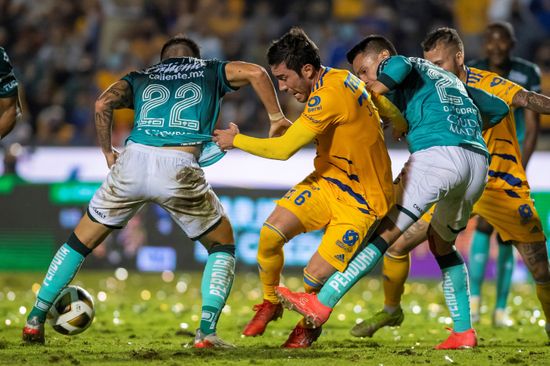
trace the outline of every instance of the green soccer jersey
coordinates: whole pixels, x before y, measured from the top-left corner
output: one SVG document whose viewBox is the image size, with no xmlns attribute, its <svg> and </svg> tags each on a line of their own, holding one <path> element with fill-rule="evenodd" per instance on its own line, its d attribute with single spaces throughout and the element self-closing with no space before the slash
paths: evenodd
<svg viewBox="0 0 550 366">
<path fill-rule="evenodd" d="M 11 64 L 8 56 L 4 49 L 0 46 L 0 98 L 4 98 L 11 97 L 17 95 L 17 91 L 18 83 L 15 77 L 13 72 L 13 68 Z"/>
<path fill-rule="evenodd" d="M 506 72 L 501 76 L 522 86 L 527 90 L 540 93 L 541 89 L 540 85 L 541 81 L 540 70 L 537 65 L 517 57 L 512 57 L 505 68 Z M 524 108 L 516 108 L 514 111 L 514 116 L 516 124 L 516 132 L 520 148 L 523 149 L 523 147 L 525 136 L 525 123 Z M 490 71 L 488 61 L 487 59 L 469 61 L 468 65 L 480 69 Z"/>
<path fill-rule="evenodd" d="M 436 146 L 459 146 L 481 152 L 488 156 L 487 148 L 481 133 L 483 124 L 480 113 L 482 113 L 485 121 L 491 125 L 498 123 L 509 111 L 508 107 L 502 100 L 483 91 L 467 87 L 454 75 L 423 59 L 411 57 L 393 56 L 383 61 L 380 65 L 378 71 L 378 80 L 391 90 L 387 95 L 402 112 L 409 124 L 409 130 L 407 136 L 410 153 Z"/>
<path fill-rule="evenodd" d="M 202 166 L 211 165 L 222 157 L 223 153 L 211 142 L 212 134 L 219 114 L 222 97 L 228 92 L 233 90 L 226 79 L 225 68 L 226 62 L 214 60 L 205 60 L 188 57 L 167 59 L 162 62 L 140 71 L 132 72 L 122 78 L 130 84 L 133 92 L 134 118 L 134 125 L 127 141 L 153 146 L 169 146 L 202 145 L 202 153 L 199 162 Z"/>
</svg>

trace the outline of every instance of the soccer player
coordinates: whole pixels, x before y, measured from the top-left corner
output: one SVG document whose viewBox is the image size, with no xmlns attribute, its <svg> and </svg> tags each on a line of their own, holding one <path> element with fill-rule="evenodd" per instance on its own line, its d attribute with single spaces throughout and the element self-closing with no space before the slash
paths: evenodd
<svg viewBox="0 0 550 366">
<path fill-rule="evenodd" d="M 540 92 L 540 71 L 536 65 L 520 58 L 511 56 L 511 52 L 516 41 L 513 26 L 506 22 L 494 22 L 487 26 L 484 36 L 485 59 L 475 60 L 468 64 L 473 67 L 493 72 L 505 79 L 509 80 L 531 91 Z M 474 322 L 480 319 L 481 291 L 487 262 L 489 255 L 489 246 L 490 238 L 493 228 L 485 219 L 479 216 L 470 249 L 469 261 L 471 292 L 472 318 Z M 496 292 L 496 302 L 492 320 L 494 326 L 508 326 L 513 323 L 506 312 L 506 303 L 510 291 L 511 281 L 515 261 L 512 246 L 502 242 L 501 236 L 497 235 L 498 248 Z M 517 137 L 521 154 L 521 161 L 525 169 L 535 148 L 539 129 L 539 114 L 531 109 L 516 107 L 514 113 Z"/>
<path fill-rule="evenodd" d="M 9 58 L 4 48 L 0 47 L 0 139 L 6 136 L 14 127 L 18 116 L 20 112 L 18 97 L 18 82 L 14 75 L 12 66 Z"/>
<path fill-rule="evenodd" d="M 261 229 L 258 253 L 258 265 L 265 301 L 254 308 L 257 312 L 243 333 L 248 336 L 263 334 L 268 322 L 282 316 L 282 307 L 275 294 L 284 262 L 283 245 L 299 233 L 322 229 L 326 230 L 321 243 L 304 270 L 304 287 L 307 292 L 316 292 L 333 272 L 344 270 L 361 242 L 378 223 L 393 203 L 393 191 L 391 179 L 391 164 L 382 133 L 379 114 L 362 82 L 350 72 L 322 66 L 318 48 L 300 28 L 293 28 L 270 46 L 267 53 L 268 63 L 281 91 L 291 93 L 299 102 L 306 103 L 303 113 L 281 137 L 265 139 L 254 138 L 240 134 L 235 124 L 228 130 L 214 131 L 215 140 L 222 149 L 238 148 L 255 155 L 272 159 L 286 160 L 302 147 L 312 142 L 316 145 L 317 154 L 314 163 L 314 171 L 294 187 L 281 199 Z M 300 321 L 282 346 L 289 348 L 308 348 L 320 335 L 322 328 L 313 328 Z M 396 108 L 390 104 L 398 115 L 402 118 Z"/>
<path fill-rule="evenodd" d="M 374 93 L 392 93 L 390 98 L 403 113 L 409 124 L 407 139 L 411 155 L 395 183 L 396 195 L 396 204 L 383 219 L 363 250 L 351 261 L 345 271 L 335 273 L 326 283 L 317 296 L 294 292 L 282 287 L 276 288 L 285 305 L 303 314 L 309 323 L 318 326 L 327 321 L 333 308 L 344 294 L 361 278 L 371 271 L 389 247 L 415 222 L 437 202 L 428 233 L 429 246 L 443 273 L 443 291 L 454 322 L 454 329 L 448 339 L 435 348 L 440 349 L 454 348 L 452 344 L 455 337 L 466 337 L 466 346 L 473 347 L 477 344 L 476 334 L 470 323 L 467 270 L 462 258 L 453 246 L 456 236 L 466 225 L 473 205 L 481 195 L 486 182 L 489 156 L 486 145 L 481 135 L 482 128 L 488 128 L 499 122 L 510 111 L 502 100 L 480 90 L 466 87 L 458 78 L 423 59 L 398 56 L 392 43 L 384 37 L 374 35 L 367 37 L 348 52 L 347 57 L 357 75 L 366 82 L 369 89 Z M 462 303 L 464 312 L 457 312 L 456 303 Z"/>
<path fill-rule="evenodd" d="M 131 72 L 103 92 L 96 102 L 95 122 L 99 141 L 110 171 L 105 181 L 92 198 L 87 211 L 71 235 L 54 256 L 23 330 L 23 340 L 30 343 L 44 343 L 44 322 L 47 313 L 57 295 L 73 279 L 86 256 L 113 230 L 123 227 L 146 202 L 154 202 L 164 208 L 191 239 L 200 241 L 208 250 L 209 254 L 202 277 L 202 315 L 200 325 L 196 332 L 195 347 L 233 347 L 216 335 L 216 324 L 232 287 L 235 263 L 235 249 L 232 228 L 219 200 L 206 180 L 199 164 L 208 165 L 220 158 L 211 147 L 217 148 L 211 141 L 211 135 L 218 117 L 222 97 L 237 88 L 251 83 L 273 120 L 271 133 L 289 124 L 281 112 L 272 82 L 264 68 L 257 65 L 241 62 L 227 62 L 200 59 L 199 46 L 189 38 L 176 36 L 165 43 L 160 54 L 161 62 L 140 71 Z M 111 143 L 111 132 L 113 109 L 131 108 L 135 110 L 134 127 L 120 156 Z"/>
<path fill-rule="evenodd" d="M 536 292 L 547 320 L 550 315 L 550 275 L 544 236 L 541 222 L 530 195 L 530 191 L 524 169 L 521 163 L 519 146 L 515 132 L 514 115 L 511 111 L 500 124 L 484 132 L 483 135 L 492 158 L 489 170 L 489 179 L 484 192 L 473 208 L 473 213 L 477 213 L 493 225 L 507 245 L 514 245 L 520 253 L 536 282 Z M 463 44 L 456 30 L 449 28 L 439 28 L 429 34 L 422 44 L 425 57 L 444 69 L 454 73 L 464 82 L 470 86 L 482 89 L 502 98 L 511 107 L 523 107 L 545 114 L 550 112 L 550 98 L 524 89 L 520 86 L 493 73 L 465 66 Z M 351 333 L 356 336 L 371 336 L 381 327 L 401 324 L 404 316 L 400 304 L 403 287 L 409 271 L 409 252 L 426 239 L 426 234 L 431 215 L 426 213 L 413 229 L 405 233 L 387 253 L 383 264 L 385 304 L 383 310 L 353 328 Z M 546 331 L 550 337 L 550 326 L 546 325 Z"/>
</svg>

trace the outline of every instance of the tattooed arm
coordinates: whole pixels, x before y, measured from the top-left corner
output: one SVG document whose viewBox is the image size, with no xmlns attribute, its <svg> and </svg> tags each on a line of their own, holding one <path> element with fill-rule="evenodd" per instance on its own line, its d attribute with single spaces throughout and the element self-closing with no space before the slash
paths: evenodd
<svg viewBox="0 0 550 366">
<path fill-rule="evenodd" d="M 544 95 L 532 91 L 522 90 L 515 94 L 512 100 L 512 105 L 515 107 L 523 107 L 531 110 L 538 113 L 545 114 L 550 114 L 550 98 Z"/>
<path fill-rule="evenodd" d="M 111 137 L 113 118 L 113 110 L 124 108 L 133 108 L 133 93 L 130 84 L 124 80 L 120 80 L 113 84 L 99 96 L 95 104 L 95 122 L 98 139 L 101 148 L 106 158 L 109 169 L 115 162 L 118 155 L 117 151 L 112 146 Z"/>
</svg>

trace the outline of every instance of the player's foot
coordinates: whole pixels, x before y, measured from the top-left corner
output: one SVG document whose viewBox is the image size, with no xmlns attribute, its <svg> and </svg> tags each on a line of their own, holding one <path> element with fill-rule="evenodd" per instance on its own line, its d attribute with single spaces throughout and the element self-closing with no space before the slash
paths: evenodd
<svg viewBox="0 0 550 366">
<path fill-rule="evenodd" d="M 194 343 L 194 348 L 235 348 L 234 345 L 224 341 L 220 338 L 214 333 L 207 335 L 203 334 L 201 330 L 197 328 Z"/>
<path fill-rule="evenodd" d="M 253 310 L 256 312 L 254 316 L 246 326 L 242 333 L 245 336 L 258 336 L 263 334 L 269 322 L 275 320 L 282 317 L 283 311 L 283 307 L 281 303 L 274 304 L 268 300 L 264 300 L 263 303 L 254 305 Z"/>
<path fill-rule="evenodd" d="M 404 313 L 400 307 L 391 314 L 383 310 L 380 311 L 370 318 L 363 321 L 355 325 L 350 331 L 351 335 L 358 337 L 372 337 L 376 331 L 383 327 L 388 326 L 397 326 L 401 325 L 404 319 Z"/>
<path fill-rule="evenodd" d="M 467 349 L 472 348 L 477 346 L 477 336 L 475 331 L 473 328 L 463 332 L 455 332 L 448 328 L 452 332 L 449 336 L 445 341 L 434 347 L 437 350 L 460 349 Z"/>
<path fill-rule="evenodd" d="M 320 302 L 315 294 L 311 294 L 291 291 L 285 287 L 278 286 L 275 290 L 277 296 L 283 305 L 290 310 L 293 310 L 303 315 L 307 324 L 315 328 L 319 327 L 327 321 L 333 309 L 327 306 L 326 306 Z"/>
<path fill-rule="evenodd" d="M 44 323 L 39 321 L 38 317 L 34 316 L 27 320 L 22 332 L 22 340 L 29 344 L 45 344 L 45 338 Z"/>
<path fill-rule="evenodd" d="M 492 320 L 493 326 L 499 328 L 505 327 L 509 327 L 513 326 L 514 322 L 513 321 L 509 316 L 505 309 L 495 309 Z"/>
<path fill-rule="evenodd" d="M 315 342 L 322 333 L 322 327 L 312 328 L 307 328 L 303 327 L 298 324 L 293 330 L 286 341 L 282 346 L 284 348 L 307 348 L 311 346 L 313 342 Z"/>
<path fill-rule="evenodd" d="M 473 324 L 479 323 L 480 321 L 480 308 L 481 304 L 480 297 L 478 296 L 471 296 L 470 300 L 471 316 L 471 320 Z"/>
</svg>

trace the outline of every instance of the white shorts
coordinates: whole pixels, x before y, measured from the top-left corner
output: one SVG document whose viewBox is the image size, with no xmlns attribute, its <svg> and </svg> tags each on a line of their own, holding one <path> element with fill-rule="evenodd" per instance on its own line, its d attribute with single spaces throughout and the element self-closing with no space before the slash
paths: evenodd
<svg viewBox="0 0 550 366">
<path fill-rule="evenodd" d="M 165 209 L 188 236 L 192 239 L 196 239 L 215 227 L 225 214 L 221 203 L 209 184 L 205 180 L 203 171 L 198 165 L 194 156 L 190 153 L 131 143 L 126 148 L 120 155 L 101 187 L 96 191 L 89 204 L 88 214 L 92 220 L 113 228 L 122 228 L 146 202 L 155 202 Z"/>
<path fill-rule="evenodd" d="M 396 198 L 396 204 L 387 215 L 396 225 L 403 232 L 416 221 L 437 202 L 431 224 L 438 234 L 446 241 L 453 241 L 459 232 L 465 228 L 474 204 L 480 197 L 487 181 L 488 159 L 480 153 L 456 146 L 438 146 L 416 152 L 411 155 L 394 183 Z"/>
</svg>

